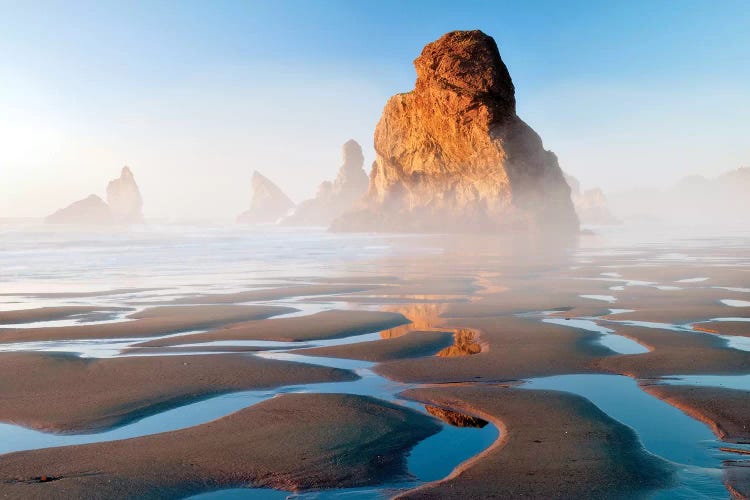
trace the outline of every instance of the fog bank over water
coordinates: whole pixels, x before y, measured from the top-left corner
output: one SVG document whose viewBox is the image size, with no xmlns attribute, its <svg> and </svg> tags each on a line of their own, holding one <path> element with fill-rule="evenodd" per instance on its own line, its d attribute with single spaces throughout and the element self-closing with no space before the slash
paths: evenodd
<svg viewBox="0 0 750 500">
<path fill-rule="evenodd" d="M 608 194 L 608 200 L 612 211 L 629 225 L 637 227 L 657 226 L 681 228 L 697 231 L 710 228 L 714 231 L 725 229 L 749 229 L 750 211 L 750 166 L 724 172 L 718 176 L 710 178 L 699 176 L 684 177 L 671 186 L 661 189 L 645 188 Z"/>
</svg>

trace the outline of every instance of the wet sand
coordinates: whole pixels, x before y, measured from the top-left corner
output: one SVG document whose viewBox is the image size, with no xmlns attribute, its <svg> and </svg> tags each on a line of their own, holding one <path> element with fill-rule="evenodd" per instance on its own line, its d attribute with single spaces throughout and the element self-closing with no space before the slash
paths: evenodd
<svg viewBox="0 0 750 500">
<path fill-rule="evenodd" d="M 709 322 L 693 324 L 692 326 L 694 330 L 709 333 L 724 335 L 750 337 L 750 321 L 715 321 L 713 322 Z"/>
<path fill-rule="evenodd" d="M 448 388 L 430 388 L 410 390 L 405 393 L 406 397 L 437 406 L 447 406 L 491 420 L 502 429 L 500 441 L 478 457 L 462 466 L 446 479 L 403 494 L 400 498 L 623 498 L 638 497 L 652 489 L 671 485 L 673 471 L 667 463 L 645 452 L 631 429 L 613 420 L 584 398 L 561 392 L 529 390 L 485 386 L 481 387 L 456 386 Z"/>
<path fill-rule="evenodd" d="M 540 290 L 509 290 L 509 291 L 484 297 L 472 302 L 464 303 L 450 304 L 442 314 L 443 318 L 473 318 L 492 317 L 500 315 L 508 315 L 534 311 L 557 310 L 570 310 L 583 301 L 574 295 L 552 292 L 544 292 Z M 609 311 L 602 305 L 602 309 L 605 313 Z"/>
<path fill-rule="evenodd" d="M 737 500 L 745 500 L 750 498 L 750 461 L 725 461 L 724 479 L 725 483 L 733 498 Z"/>
<path fill-rule="evenodd" d="M 448 296 L 454 295 L 467 296 L 481 290 L 482 287 L 477 284 L 475 278 L 463 276 L 455 276 L 450 278 L 446 277 L 438 277 L 415 279 L 405 279 L 395 283 L 383 286 L 365 295 L 375 294 L 380 295 L 422 295 L 429 294 L 433 296 L 437 295 Z M 364 295 L 361 293 L 353 295 Z"/>
<path fill-rule="evenodd" d="M 643 451 L 631 429 L 612 420 L 586 399 L 568 393 L 511 388 L 520 379 L 565 374 L 618 373 L 641 379 L 673 375 L 750 373 L 750 353 L 728 348 L 716 333 L 645 328 L 615 322 L 620 320 L 655 321 L 677 324 L 750 314 L 750 308 L 727 306 L 720 299 L 750 300 L 747 293 L 716 288 L 722 286 L 748 287 L 750 273 L 734 264 L 718 266 L 682 261 L 669 246 L 595 250 L 548 260 L 525 254 L 509 258 L 492 255 L 493 249 L 476 247 L 490 257 L 466 256 L 464 240 L 456 260 L 447 252 L 435 258 L 399 256 L 361 263 L 362 276 L 264 278 L 263 287 L 236 292 L 161 296 L 169 306 L 150 308 L 118 323 L 59 328 L 0 329 L 0 343 L 21 336 L 24 340 L 134 338 L 197 330 L 209 331 L 142 342 L 124 353 L 171 355 L 90 360 L 60 354 L 0 353 L 0 419 L 55 432 L 99 431 L 210 396 L 243 390 L 354 379 L 352 372 L 244 355 L 269 347 L 209 345 L 215 341 L 308 341 L 336 339 L 380 331 L 384 340 L 295 350 L 295 354 L 379 362 L 373 370 L 399 382 L 435 384 L 405 393 L 425 403 L 427 412 L 457 426 L 472 427 L 491 421 L 502 430 L 501 440 L 443 480 L 404 494 L 421 498 L 628 498 L 646 496 L 652 489 L 667 486 L 674 477 L 670 466 Z M 197 427 L 121 441 L 0 455 L 0 492 L 15 497 L 81 496 L 162 498 L 246 485 L 288 489 L 354 486 L 404 478 L 403 454 L 416 441 L 436 431 L 430 418 L 360 396 L 286 394 Z M 748 392 L 704 387 L 652 385 L 643 389 L 712 426 L 721 439 L 739 443 L 747 439 Z M 558 318 L 600 317 L 599 324 L 650 348 L 647 354 L 620 355 L 602 346 L 600 334 L 571 326 L 541 322 L 543 310 Z M 321 308 L 382 305 L 382 311 L 331 310 L 300 317 L 264 318 L 296 311 L 292 308 L 233 304 L 287 299 Z M 748 492 L 748 467 L 727 466 L 726 481 L 733 492 Z M 746 259 L 746 251 L 716 247 L 696 250 L 689 258 L 721 256 Z M 701 324 L 720 333 L 743 331 L 750 323 L 713 322 Z M 370 380 L 396 387 L 366 372 L 355 390 L 380 391 Z M 358 362 L 330 361 L 345 366 L 362 366 Z M 635 310 L 612 315 L 610 308 Z M 383 271 L 386 277 L 368 276 Z"/>
<path fill-rule="evenodd" d="M 180 306 L 164 306 L 151 308 L 128 316 L 132 321 L 122 321 L 107 323 L 58 327 L 13 329 L 12 328 L 0 329 L 0 342 L 22 342 L 60 340 L 133 338 L 163 335 L 193 330 L 212 328 L 228 324 L 251 320 L 257 320 L 277 315 L 295 312 L 296 309 L 286 307 L 259 305 L 211 305 L 186 307 Z"/>
<path fill-rule="evenodd" d="M 4 496 L 18 498 L 175 498 L 216 489 L 247 486 L 295 490 L 328 487 L 350 487 L 367 485 L 405 477 L 405 454 L 415 443 L 439 431 L 439 425 L 428 417 L 408 409 L 363 396 L 323 394 L 286 394 L 205 424 L 177 431 L 120 441 L 19 452 L 0 456 L 0 480 Z"/>
<path fill-rule="evenodd" d="M 343 294 L 372 290 L 380 287 L 382 285 L 332 284 L 314 284 L 310 285 L 299 285 L 260 289 L 229 293 L 201 294 L 173 299 L 169 303 L 176 304 L 229 304 L 249 302 L 267 301 L 306 296 L 317 296 Z"/>
<path fill-rule="evenodd" d="M 427 331 L 413 331 L 405 335 L 398 337 L 374 341 L 334 346 L 295 350 L 291 353 L 315 356 L 354 359 L 375 362 L 382 362 L 400 359 L 430 356 L 437 354 L 455 343 L 452 332 Z"/>
<path fill-rule="evenodd" d="M 687 288 L 716 287 L 747 287 L 750 282 L 750 272 L 747 268 L 739 267 L 735 265 L 722 265 L 699 263 L 678 264 L 673 262 L 667 262 L 660 265 L 640 266 L 627 267 L 618 269 L 624 279 L 639 281 L 655 282 L 664 285 L 672 285 Z M 685 280 L 697 279 L 698 278 L 708 278 L 707 280 L 690 282 Z"/>
<path fill-rule="evenodd" d="M 203 333 L 182 336 L 175 338 L 159 339 L 138 344 L 134 347 L 161 347 L 219 341 L 248 340 L 284 341 L 288 342 L 333 339 L 378 331 L 409 323 L 407 319 L 400 314 L 376 311 L 329 310 L 305 316 L 245 322 Z"/>
<path fill-rule="evenodd" d="M 26 353 L 5 353 L 0 356 L 0 420 L 48 432 L 77 432 L 103 430 L 194 401 L 233 391 L 267 388 L 301 383 L 343 381 L 357 379 L 356 375 L 349 371 L 298 363 L 270 360 L 239 354 L 130 357 L 110 359 L 88 359 L 65 355 Z"/>
<path fill-rule="evenodd" d="M 0 296 L 12 296 L 33 298 L 46 299 L 64 299 L 83 298 L 102 297 L 107 296 L 132 294 L 144 292 L 165 290 L 163 288 L 122 288 L 118 289 L 114 289 L 83 292 L 52 292 L 30 293 L 0 293 Z"/>
<path fill-rule="evenodd" d="M 145 347 L 129 347 L 123 350 L 125 355 L 162 355 L 199 353 L 251 353 L 275 350 L 279 347 L 253 346 L 217 346 L 206 344 L 207 345 L 185 346 Z"/>
<path fill-rule="evenodd" d="M 724 441 L 735 443 L 750 443 L 750 392 L 739 390 L 715 387 L 704 387 L 684 385 L 646 385 L 641 387 L 647 392 L 663 400 L 680 409 L 688 415 L 709 425 L 718 438 Z"/>
<path fill-rule="evenodd" d="M 743 317 L 750 318 L 750 308 L 738 308 L 726 306 L 720 303 L 699 303 L 680 305 L 675 305 L 671 302 L 663 306 L 653 303 L 649 305 L 623 302 L 617 305 L 627 309 L 638 309 L 633 312 L 618 314 L 609 318 L 623 321 L 628 320 L 682 325 L 699 321 L 706 321 L 714 318 L 725 317 Z"/>
<path fill-rule="evenodd" d="M 603 371 L 627 375 L 637 378 L 654 378 L 671 375 L 706 374 L 731 374 L 750 373 L 750 352 L 727 348 L 724 339 L 706 333 L 621 325 L 613 325 L 617 333 L 632 339 L 648 347 L 652 351 L 637 355 L 622 355 L 603 358 L 595 363 L 596 367 Z"/>
<path fill-rule="evenodd" d="M 544 323 L 535 319 L 528 319 L 511 316 L 495 317 L 453 319 L 443 326 L 450 327 L 466 327 L 479 332 L 481 341 L 488 347 L 480 353 L 472 356 L 444 357 L 430 357 L 388 362 L 375 367 L 375 371 L 384 376 L 403 382 L 434 383 L 483 381 L 503 381 L 542 376 L 571 373 L 585 373 L 593 371 L 592 363 L 600 357 L 615 353 L 597 344 L 598 334 L 570 327 Z"/>
<path fill-rule="evenodd" d="M 624 291 L 615 292 L 618 298 L 616 308 L 630 309 L 634 311 L 616 315 L 617 320 L 631 320 L 675 324 L 681 325 L 697 321 L 706 321 L 714 318 L 725 317 L 750 317 L 750 308 L 734 307 L 723 304 L 720 300 L 727 299 L 742 299 L 741 294 L 715 288 L 704 288 L 690 287 L 677 290 L 661 290 L 650 287 L 627 287 Z M 673 285 L 683 285 L 678 282 Z"/>
<path fill-rule="evenodd" d="M 104 313 L 127 310 L 127 308 L 109 308 L 90 306 L 59 306 L 55 307 L 45 307 L 30 309 L 0 311 L 0 325 L 5 324 L 17 324 L 59 320 L 90 313 Z"/>
</svg>

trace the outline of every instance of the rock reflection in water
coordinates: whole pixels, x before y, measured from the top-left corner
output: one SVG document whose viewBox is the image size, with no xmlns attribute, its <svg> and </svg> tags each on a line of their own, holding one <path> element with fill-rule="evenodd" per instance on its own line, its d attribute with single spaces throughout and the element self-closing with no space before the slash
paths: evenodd
<svg viewBox="0 0 750 500">
<path fill-rule="evenodd" d="M 449 357 L 470 355 L 479 354 L 482 350 L 481 346 L 475 339 L 476 335 L 474 331 L 470 329 L 456 329 L 454 335 L 454 344 L 441 350 L 437 354 L 437 356 L 444 357 Z"/>
<path fill-rule="evenodd" d="M 445 322 L 440 316 L 447 305 L 438 303 L 420 303 L 415 304 L 383 307 L 383 310 L 401 314 L 411 321 L 411 323 L 382 331 L 379 336 L 384 339 L 389 339 L 399 337 L 414 331 L 445 331 L 454 333 L 454 344 L 439 351 L 436 355 L 442 357 L 451 357 L 478 354 L 483 350 L 477 339 L 478 335 L 474 330 L 464 328 L 447 328 L 439 326 Z M 439 296 L 426 295 L 419 298 L 434 298 Z"/>
<path fill-rule="evenodd" d="M 440 315 L 445 308 L 445 304 L 435 303 L 416 303 L 416 304 L 392 306 L 387 306 L 382 308 L 384 311 L 403 314 L 412 323 L 382 331 L 380 335 L 384 339 L 399 337 L 415 330 L 433 330 L 444 322 Z M 439 296 L 426 295 L 424 296 L 417 296 L 421 299 L 431 299 L 441 297 Z"/>
<path fill-rule="evenodd" d="M 489 424 L 487 421 L 477 417 L 430 405 L 425 405 L 425 408 L 428 413 L 453 426 L 458 427 L 465 427 L 482 428 Z"/>
</svg>

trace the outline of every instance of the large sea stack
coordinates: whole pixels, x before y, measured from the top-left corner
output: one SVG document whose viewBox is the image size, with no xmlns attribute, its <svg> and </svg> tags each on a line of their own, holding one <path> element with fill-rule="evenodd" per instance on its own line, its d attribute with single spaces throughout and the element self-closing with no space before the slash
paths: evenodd
<svg viewBox="0 0 750 500">
<path fill-rule="evenodd" d="M 120 177 L 109 182 L 106 189 L 107 201 L 115 221 L 121 223 L 138 223 L 143 222 L 142 205 L 142 198 L 134 177 L 129 167 L 125 166 L 121 171 Z"/>
<path fill-rule="evenodd" d="M 368 193 L 360 206 L 334 222 L 332 229 L 346 231 L 393 231 L 434 232 L 501 231 L 516 229 L 553 233 L 572 234 L 578 231 L 579 223 L 570 198 L 570 193 L 555 155 L 545 149 L 539 136 L 516 115 L 515 88 L 493 38 L 479 31 L 452 31 L 426 46 L 415 62 L 417 78 L 414 91 L 390 97 L 376 128 L 374 144 L 377 155 L 370 178 Z"/>
<path fill-rule="evenodd" d="M 290 210 L 294 208 L 294 203 L 279 187 L 266 177 L 256 171 L 253 175 L 251 183 L 251 187 L 252 191 L 250 208 L 241 214 L 237 219 L 238 223 L 249 224 L 259 224 L 274 223 L 289 213 Z"/>
<path fill-rule="evenodd" d="M 292 215 L 283 221 L 285 225 L 312 226 L 328 226 L 335 219 L 354 207 L 355 203 L 359 201 L 368 190 L 369 180 L 364 168 L 364 158 L 361 146 L 354 140 L 349 139 L 342 147 L 343 162 L 338 171 L 337 177 L 333 182 L 327 181 L 320 184 L 315 198 L 310 199 L 301 203 Z"/>
</svg>

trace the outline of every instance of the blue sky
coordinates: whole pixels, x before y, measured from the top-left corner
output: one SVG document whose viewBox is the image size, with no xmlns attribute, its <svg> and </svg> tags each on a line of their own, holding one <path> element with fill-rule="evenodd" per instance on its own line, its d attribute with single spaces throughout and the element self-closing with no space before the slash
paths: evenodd
<svg viewBox="0 0 750 500">
<path fill-rule="evenodd" d="M 712 175 L 750 163 L 750 142 L 746 139 L 750 110 L 750 1 L 553 2 L 269 1 L 28 2 L 0 0 L 0 114 L 6 118 L 0 122 L 0 216 L 40 215 L 91 192 L 99 192 L 124 163 L 131 165 L 144 193 L 148 215 L 232 216 L 247 205 L 249 178 L 254 167 L 275 180 L 296 200 L 313 194 L 318 183 L 335 175 L 341 143 L 352 136 L 364 145 L 368 164 L 373 160 L 372 131 L 387 97 L 413 87 L 413 60 L 425 44 L 454 29 L 481 29 L 495 38 L 516 85 L 519 115 L 535 128 L 566 169 L 579 177 L 585 186 L 599 185 L 609 191 L 667 183 L 686 174 Z"/>
</svg>

